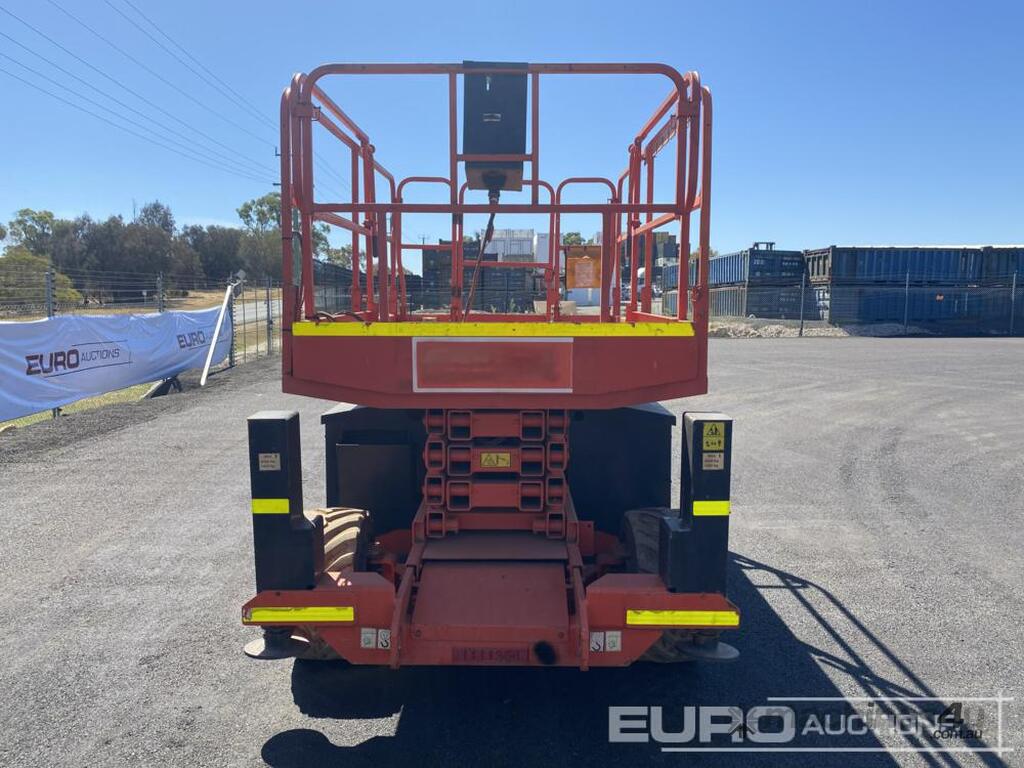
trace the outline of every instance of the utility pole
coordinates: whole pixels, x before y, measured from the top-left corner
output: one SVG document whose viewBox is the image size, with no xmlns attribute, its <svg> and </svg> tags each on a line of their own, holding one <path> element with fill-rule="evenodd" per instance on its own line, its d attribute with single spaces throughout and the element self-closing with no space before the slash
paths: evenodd
<svg viewBox="0 0 1024 768">
<path fill-rule="evenodd" d="M 156 283 L 157 289 L 157 308 L 159 313 L 163 313 L 165 310 L 165 302 L 164 279 L 163 274 L 161 271 L 157 277 Z"/>
</svg>

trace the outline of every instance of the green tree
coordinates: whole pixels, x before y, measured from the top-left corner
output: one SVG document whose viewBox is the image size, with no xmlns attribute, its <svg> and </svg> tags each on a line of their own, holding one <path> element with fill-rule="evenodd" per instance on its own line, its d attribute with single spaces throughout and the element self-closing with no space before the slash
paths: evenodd
<svg viewBox="0 0 1024 768">
<path fill-rule="evenodd" d="M 8 232 L 6 227 L 0 222 L 0 242 L 6 239 Z"/>
<path fill-rule="evenodd" d="M 22 245 L 15 245 L 7 248 L 0 260 L 0 302 L 36 303 L 43 304 L 46 299 L 46 272 L 51 266 L 46 258 L 35 254 Z M 54 273 L 54 298 L 57 303 L 66 304 L 77 304 L 82 302 L 82 294 L 75 289 L 70 278 L 59 272 Z"/>
<path fill-rule="evenodd" d="M 579 232 L 569 232 L 562 235 L 562 245 L 580 245 L 584 244 L 584 240 Z"/>
<path fill-rule="evenodd" d="M 160 272 L 169 273 L 171 265 L 172 237 L 163 227 L 148 223 L 144 223 L 140 221 L 124 226 L 120 246 L 121 263 L 118 268 L 119 271 L 136 273 L 155 274 Z"/>
<path fill-rule="evenodd" d="M 691 260 L 698 259 L 700 254 L 699 249 L 696 249 L 691 252 L 690 257 Z M 709 258 L 714 257 L 719 255 L 718 251 L 712 248 L 709 248 Z"/>
<path fill-rule="evenodd" d="M 203 272 L 210 279 L 225 280 L 243 267 L 243 261 L 239 254 L 239 248 L 243 233 L 241 229 L 214 225 L 206 226 L 192 225 L 184 228 L 180 236 L 199 256 Z"/>
<path fill-rule="evenodd" d="M 327 247 L 325 256 L 326 260 L 347 268 L 351 268 L 352 264 L 352 249 L 351 245 L 342 245 L 340 248 Z"/>
<path fill-rule="evenodd" d="M 185 287 L 194 287 L 203 280 L 205 276 L 200 255 L 181 237 L 172 239 L 168 277 L 172 285 L 180 288 Z"/>
<path fill-rule="evenodd" d="M 175 229 L 175 222 L 173 214 L 168 206 L 158 201 L 154 201 L 147 204 L 140 210 L 139 214 L 134 223 L 144 227 L 159 229 L 163 231 L 169 236 L 173 236 Z"/>
<path fill-rule="evenodd" d="M 83 232 L 84 250 L 84 261 L 90 271 L 132 271 L 130 262 L 125 253 L 124 244 L 125 225 L 121 216 L 112 216 L 101 222 L 94 222 Z"/>
<path fill-rule="evenodd" d="M 50 248 L 50 260 L 56 269 L 66 272 L 73 272 L 78 274 L 92 270 L 96 268 L 90 261 L 86 245 L 88 233 L 95 223 L 87 214 L 72 220 L 58 219 L 54 222 Z"/>
<path fill-rule="evenodd" d="M 236 210 L 246 228 L 250 233 L 263 234 L 272 229 L 280 228 L 281 204 L 281 197 L 279 192 L 271 192 L 259 198 L 247 201 Z"/>
<path fill-rule="evenodd" d="M 28 208 L 24 208 L 16 212 L 15 218 L 9 222 L 9 228 L 10 234 L 15 244 L 23 246 L 30 252 L 40 256 L 49 256 L 55 218 L 52 212 L 44 210 L 38 211 Z"/>
<path fill-rule="evenodd" d="M 239 253 L 252 273 L 261 276 L 269 274 L 276 277 L 280 276 L 281 247 L 280 234 L 281 200 L 279 192 L 271 192 L 259 198 L 247 201 L 238 208 L 237 212 L 246 229 L 246 235 L 240 245 Z M 329 258 L 331 247 L 328 239 L 329 227 L 321 222 L 315 222 L 312 231 L 312 248 L 314 257 L 321 259 Z M 271 234 L 276 240 L 276 254 L 274 258 L 278 263 L 273 269 L 269 269 L 267 246 Z"/>
<path fill-rule="evenodd" d="M 274 279 L 281 279 L 282 251 L 279 231 L 273 230 L 265 233 L 257 233 L 247 232 L 242 235 L 239 245 L 238 255 L 245 266 L 247 274 L 250 279 L 264 278 L 268 276 Z"/>
</svg>

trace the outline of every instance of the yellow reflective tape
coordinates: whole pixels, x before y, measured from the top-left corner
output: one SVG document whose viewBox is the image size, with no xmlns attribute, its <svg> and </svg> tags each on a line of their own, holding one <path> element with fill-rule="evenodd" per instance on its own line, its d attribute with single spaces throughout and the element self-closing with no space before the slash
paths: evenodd
<svg viewBox="0 0 1024 768">
<path fill-rule="evenodd" d="M 726 516 L 730 515 L 730 500 L 710 501 L 695 501 L 693 503 L 693 516 Z"/>
<path fill-rule="evenodd" d="M 254 498 L 252 501 L 252 514 L 289 514 L 289 499 L 267 498 Z"/>
<path fill-rule="evenodd" d="M 344 321 L 336 322 L 319 322 L 305 321 L 292 323 L 292 336 L 399 337 L 489 337 L 496 338 L 519 337 L 692 337 L 694 333 L 692 322 L 667 320 L 663 322 L 614 323 L 530 322 L 375 322 L 371 323 Z"/>
<path fill-rule="evenodd" d="M 249 609 L 243 617 L 243 623 L 250 624 L 272 623 L 311 624 L 350 622 L 354 621 L 354 606 L 324 606 L 278 607 L 256 607 Z"/>
<path fill-rule="evenodd" d="M 736 611 L 694 610 L 626 610 L 626 625 L 635 625 L 681 627 L 739 627 L 739 615 Z"/>
</svg>

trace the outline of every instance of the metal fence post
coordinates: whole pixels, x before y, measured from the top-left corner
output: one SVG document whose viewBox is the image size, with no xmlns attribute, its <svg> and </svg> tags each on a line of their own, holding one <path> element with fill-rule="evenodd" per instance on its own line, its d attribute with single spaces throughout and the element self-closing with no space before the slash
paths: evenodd
<svg viewBox="0 0 1024 768">
<path fill-rule="evenodd" d="M 1015 271 L 1013 275 L 1011 285 L 1010 312 L 1009 333 L 1012 337 L 1014 333 L 1015 319 L 1016 310 L 1015 310 L 1017 286 L 1017 281 L 1018 273 Z"/>
<path fill-rule="evenodd" d="M 910 276 L 909 269 L 906 274 L 905 289 L 904 323 L 904 335 L 908 335 L 909 309 L 909 298 Z"/>
<path fill-rule="evenodd" d="M 54 270 L 49 266 L 45 274 L 45 298 L 47 318 L 52 318 L 55 313 L 54 290 Z M 51 408 L 51 418 L 57 418 L 60 414 L 60 408 Z"/>
<path fill-rule="evenodd" d="M 243 278 L 240 285 L 241 305 L 242 331 L 242 351 L 243 363 L 247 361 L 247 326 L 245 292 L 245 282 Z"/>
<path fill-rule="evenodd" d="M 271 288 L 272 282 L 269 274 L 266 279 L 265 297 L 266 309 L 266 326 L 267 346 L 268 356 L 273 352 L 273 319 L 271 293 Z"/>
<path fill-rule="evenodd" d="M 800 303 L 800 319 L 799 336 L 802 337 L 804 332 L 805 300 L 806 272 L 803 272 L 801 278 Z"/>
<path fill-rule="evenodd" d="M 254 359 L 258 360 L 260 352 L 259 347 L 260 340 L 259 317 L 259 311 L 258 288 L 254 282 L 253 301 L 255 320 L 255 355 Z"/>
<path fill-rule="evenodd" d="M 163 274 L 161 271 L 157 276 L 156 282 L 157 304 L 157 311 L 162 314 L 165 310 L 165 303 L 164 280 Z"/>
<path fill-rule="evenodd" d="M 235 367 L 236 363 L 237 328 L 234 297 L 234 290 L 232 290 L 229 300 L 229 310 L 231 318 L 232 328 L 232 338 L 229 350 L 229 367 Z"/>
<path fill-rule="evenodd" d="M 45 298 L 47 318 L 53 317 L 55 313 L 54 300 L 54 272 L 52 267 L 46 270 L 45 277 Z"/>
</svg>

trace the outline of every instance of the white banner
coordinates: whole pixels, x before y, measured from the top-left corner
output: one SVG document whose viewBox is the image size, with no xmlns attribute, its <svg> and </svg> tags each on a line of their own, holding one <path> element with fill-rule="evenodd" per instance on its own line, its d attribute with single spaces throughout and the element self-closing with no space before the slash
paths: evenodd
<svg viewBox="0 0 1024 768">
<path fill-rule="evenodd" d="M 133 385 L 165 379 L 191 368 L 203 367 L 213 336 L 219 311 L 220 307 L 198 311 L 176 311 L 139 315 L 67 315 L 31 322 L 0 322 L 0 422 L 64 405 L 78 400 Z M 231 319 L 227 313 L 212 362 L 220 362 L 229 354 L 232 336 Z"/>
</svg>

